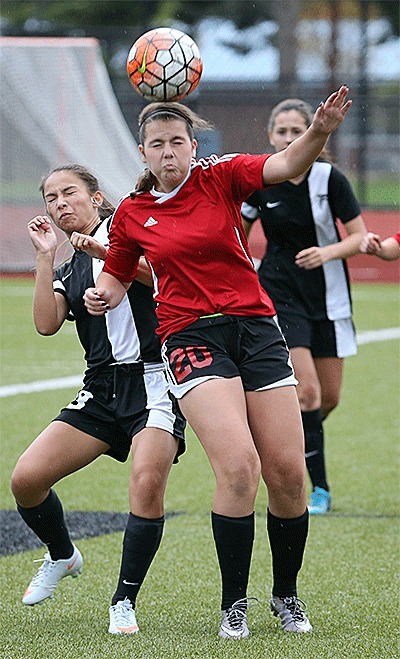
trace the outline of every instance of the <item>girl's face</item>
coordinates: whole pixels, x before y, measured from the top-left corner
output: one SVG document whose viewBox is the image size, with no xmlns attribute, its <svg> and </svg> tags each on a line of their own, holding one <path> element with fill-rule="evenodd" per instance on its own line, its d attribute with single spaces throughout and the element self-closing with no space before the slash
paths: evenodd
<svg viewBox="0 0 400 659">
<path fill-rule="evenodd" d="M 274 148 L 276 152 L 284 150 L 297 138 L 305 133 L 308 127 L 305 119 L 302 114 L 295 110 L 290 110 L 279 113 L 276 117 L 274 126 L 272 130 L 268 132 L 269 139 L 270 143 Z"/>
<path fill-rule="evenodd" d="M 64 170 L 52 173 L 47 179 L 44 185 L 43 192 L 47 213 L 56 225 L 68 235 L 75 231 L 82 233 L 89 233 L 95 227 L 99 220 L 98 209 L 103 200 L 102 192 L 98 191 L 91 195 L 85 183 L 79 176 L 72 171 Z"/>
<path fill-rule="evenodd" d="M 156 190 L 163 192 L 170 192 L 184 180 L 189 170 L 191 159 L 195 156 L 197 143 L 189 137 L 185 120 L 176 119 L 156 119 L 149 122 L 146 128 L 144 142 L 139 148 L 143 160 L 157 179 Z"/>
</svg>

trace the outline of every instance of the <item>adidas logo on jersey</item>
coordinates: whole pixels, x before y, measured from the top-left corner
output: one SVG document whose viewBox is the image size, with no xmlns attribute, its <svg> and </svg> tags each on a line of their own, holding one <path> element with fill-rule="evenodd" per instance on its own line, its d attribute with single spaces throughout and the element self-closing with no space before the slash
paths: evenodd
<svg viewBox="0 0 400 659">
<path fill-rule="evenodd" d="M 146 222 L 145 222 L 143 226 L 146 227 L 153 226 L 159 223 L 157 222 L 159 221 L 155 220 L 151 215 Z"/>
</svg>

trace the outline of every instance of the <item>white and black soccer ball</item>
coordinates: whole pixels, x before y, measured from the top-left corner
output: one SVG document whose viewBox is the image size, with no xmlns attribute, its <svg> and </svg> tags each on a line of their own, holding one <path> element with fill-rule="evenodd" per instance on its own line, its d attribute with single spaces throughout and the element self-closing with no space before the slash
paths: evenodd
<svg viewBox="0 0 400 659">
<path fill-rule="evenodd" d="M 130 49 L 127 60 L 127 72 L 130 80 L 136 91 L 149 101 L 176 101 L 190 94 L 197 86 L 202 75 L 203 65 L 198 47 L 190 36 L 176 29 L 165 27 L 150 30 L 137 39 Z"/>
</svg>

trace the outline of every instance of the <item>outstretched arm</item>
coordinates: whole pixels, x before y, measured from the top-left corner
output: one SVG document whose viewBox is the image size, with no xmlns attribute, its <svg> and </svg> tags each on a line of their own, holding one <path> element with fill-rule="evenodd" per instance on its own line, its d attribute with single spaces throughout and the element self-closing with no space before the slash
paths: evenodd
<svg viewBox="0 0 400 659">
<path fill-rule="evenodd" d="M 348 90 L 347 86 L 341 86 L 339 90 L 330 95 L 326 101 L 317 108 L 312 123 L 305 133 L 295 140 L 284 150 L 274 154 L 266 160 L 263 170 L 263 181 L 266 186 L 295 178 L 306 172 L 320 154 L 326 143 L 330 134 L 341 124 L 353 101 L 346 101 Z"/>
</svg>

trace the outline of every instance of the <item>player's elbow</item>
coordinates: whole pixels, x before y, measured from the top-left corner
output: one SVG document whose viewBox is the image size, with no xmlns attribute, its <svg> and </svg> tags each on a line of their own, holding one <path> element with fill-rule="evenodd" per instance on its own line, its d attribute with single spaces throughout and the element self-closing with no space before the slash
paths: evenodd
<svg viewBox="0 0 400 659">
<path fill-rule="evenodd" d="M 35 326 L 36 330 L 40 335 L 45 336 L 51 336 L 55 334 L 57 334 L 56 333 L 60 327 L 60 325 L 55 323 L 51 323 L 40 321 L 35 321 Z"/>
<path fill-rule="evenodd" d="M 36 329 L 39 334 L 43 336 L 51 336 L 55 334 L 56 332 L 56 330 L 51 330 L 48 328 L 43 328 L 39 326 L 36 326 Z"/>
</svg>

